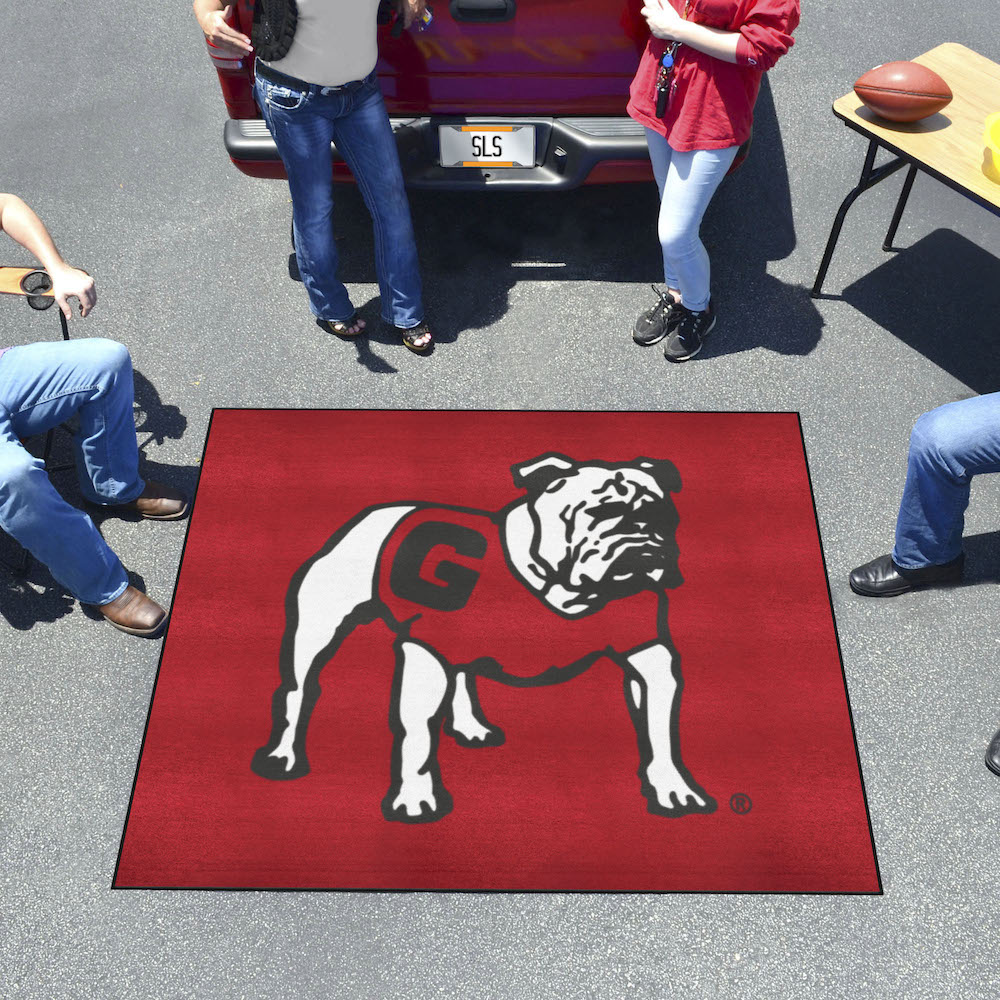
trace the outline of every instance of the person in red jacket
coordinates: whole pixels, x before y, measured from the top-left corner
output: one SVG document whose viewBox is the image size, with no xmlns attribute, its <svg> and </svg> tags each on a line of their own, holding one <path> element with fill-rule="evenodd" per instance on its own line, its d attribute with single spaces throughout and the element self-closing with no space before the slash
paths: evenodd
<svg viewBox="0 0 1000 1000">
<path fill-rule="evenodd" d="M 667 361 L 682 362 L 698 354 L 717 319 L 711 296 L 709 258 L 698 232 L 710 199 L 733 162 L 739 147 L 750 137 L 753 108 L 763 75 L 793 44 L 792 34 L 800 19 L 800 0 L 647 0 L 642 10 L 651 34 L 630 89 L 628 115 L 645 126 L 652 164 L 662 200 L 657 229 L 663 252 L 666 293 L 634 322 L 633 339 L 644 347 L 666 339 L 664 353 Z"/>
</svg>

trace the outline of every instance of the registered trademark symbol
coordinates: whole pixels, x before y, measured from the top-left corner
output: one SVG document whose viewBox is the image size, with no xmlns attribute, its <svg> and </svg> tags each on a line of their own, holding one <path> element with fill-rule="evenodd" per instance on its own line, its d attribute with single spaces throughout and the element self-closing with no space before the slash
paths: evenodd
<svg viewBox="0 0 1000 1000">
<path fill-rule="evenodd" d="M 752 802 L 750 797 L 744 793 L 735 793 L 730 800 L 730 806 L 733 812 L 742 815 L 748 813 L 752 807 Z"/>
</svg>

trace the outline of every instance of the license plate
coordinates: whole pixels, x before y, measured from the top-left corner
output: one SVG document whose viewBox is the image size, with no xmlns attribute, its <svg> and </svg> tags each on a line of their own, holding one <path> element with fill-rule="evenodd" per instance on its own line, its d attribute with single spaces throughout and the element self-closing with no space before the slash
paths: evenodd
<svg viewBox="0 0 1000 1000">
<path fill-rule="evenodd" d="M 495 168 L 534 167 L 535 154 L 534 125 L 443 125 L 439 127 L 440 161 L 443 167 L 490 167 Z"/>
</svg>

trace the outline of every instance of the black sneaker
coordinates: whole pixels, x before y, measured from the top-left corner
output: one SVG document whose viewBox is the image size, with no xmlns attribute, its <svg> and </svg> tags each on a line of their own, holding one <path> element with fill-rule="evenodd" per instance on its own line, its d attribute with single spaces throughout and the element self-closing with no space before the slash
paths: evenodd
<svg viewBox="0 0 1000 1000">
<path fill-rule="evenodd" d="M 679 304 L 668 294 L 661 293 L 654 285 L 652 287 L 659 300 L 654 306 L 640 315 L 635 322 L 632 335 L 635 342 L 643 346 L 650 346 L 662 340 L 680 321 Z"/>
<path fill-rule="evenodd" d="M 711 299 L 707 309 L 699 312 L 694 312 L 681 305 L 676 306 L 680 313 L 679 322 L 669 335 L 664 350 L 664 357 L 671 362 L 683 362 L 693 357 L 702 349 L 704 341 L 716 324 L 716 313 Z"/>
</svg>

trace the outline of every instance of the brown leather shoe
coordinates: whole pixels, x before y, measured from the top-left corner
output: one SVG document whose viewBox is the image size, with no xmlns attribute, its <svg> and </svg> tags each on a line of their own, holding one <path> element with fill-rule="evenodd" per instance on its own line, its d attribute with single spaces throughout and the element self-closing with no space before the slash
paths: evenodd
<svg viewBox="0 0 1000 1000">
<path fill-rule="evenodd" d="M 180 491 L 168 485 L 148 480 L 141 494 L 134 500 L 127 503 L 111 505 L 118 510 L 138 512 L 144 518 L 158 520 L 168 520 L 179 519 L 186 514 L 189 504 L 187 497 Z"/>
<path fill-rule="evenodd" d="M 97 607 L 102 615 L 115 627 L 127 633 L 143 637 L 152 637 L 159 633 L 167 618 L 167 612 L 153 600 L 130 584 L 123 593 L 113 601 Z"/>
</svg>

